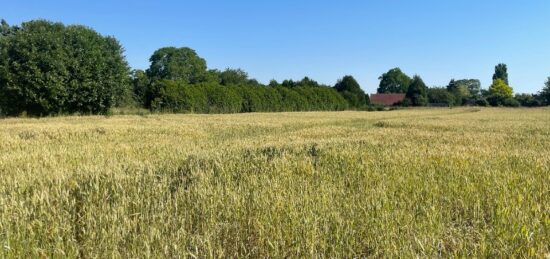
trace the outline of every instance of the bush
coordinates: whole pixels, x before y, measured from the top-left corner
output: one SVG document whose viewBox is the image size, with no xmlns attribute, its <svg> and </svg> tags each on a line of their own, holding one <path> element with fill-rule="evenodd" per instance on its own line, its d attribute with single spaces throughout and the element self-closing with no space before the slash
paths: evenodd
<svg viewBox="0 0 550 259">
<path fill-rule="evenodd" d="M 403 99 L 403 101 L 396 103 L 395 106 L 408 107 L 412 105 L 412 103 L 411 99 L 407 98 Z"/>
<path fill-rule="evenodd" d="M 384 111 L 386 110 L 384 106 L 379 104 L 370 104 L 367 108 L 366 110 L 369 111 Z"/>
<path fill-rule="evenodd" d="M 445 88 L 439 87 L 435 87 L 433 88 L 428 88 L 427 91 L 428 100 L 430 105 L 433 106 L 452 106 L 454 103 L 454 95 Z"/>
<path fill-rule="evenodd" d="M 489 106 L 489 101 L 488 103 L 487 99 L 483 98 L 478 98 L 480 99 L 475 100 L 475 104 L 479 106 L 483 106 L 484 107 Z"/>
<path fill-rule="evenodd" d="M 520 104 L 516 99 L 512 98 L 508 98 L 504 99 L 504 100 L 502 104 L 507 107 L 519 107 L 520 105 Z"/>
<path fill-rule="evenodd" d="M 520 106 L 529 107 L 533 107 L 542 106 L 542 102 L 536 97 L 539 97 L 531 94 L 516 94 L 514 98 L 522 105 Z"/>
</svg>

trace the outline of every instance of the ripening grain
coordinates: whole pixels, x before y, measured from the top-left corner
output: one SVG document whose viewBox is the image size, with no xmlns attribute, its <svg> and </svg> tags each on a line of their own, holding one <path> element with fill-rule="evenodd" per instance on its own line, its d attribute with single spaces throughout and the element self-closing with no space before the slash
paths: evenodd
<svg viewBox="0 0 550 259">
<path fill-rule="evenodd" d="M 215 115 L 165 115 L 28 119 L 0 119 L 0 257 L 107 257 L 130 258 L 153 257 L 409 257 L 459 256 L 464 257 L 544 257 L 550 254 L 550 109 L 492 109 L 461 108 L 457 109 L 418 109 L 375 113 L 359 112 L 327 112 Z"/>
</svg>

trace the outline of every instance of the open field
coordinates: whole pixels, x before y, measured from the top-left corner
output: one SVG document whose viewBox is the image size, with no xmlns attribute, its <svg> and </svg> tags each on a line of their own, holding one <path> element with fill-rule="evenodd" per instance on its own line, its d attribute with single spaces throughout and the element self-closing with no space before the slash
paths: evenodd
<svg viewBox="0 0 550 259">
<path fill-rule="evenodd" d="M 457 108 L 405 110 L 385 112 L 326 112 L 214 115 L 164 115 L 27 119 L 0 119 L 0 257 L 196 257 L 309 257 L 313 256 L 340 257 L 450 256 L 481 257 L 546 257 L 550 252 L 550 109 L 500 109 Z"/>
</svg>

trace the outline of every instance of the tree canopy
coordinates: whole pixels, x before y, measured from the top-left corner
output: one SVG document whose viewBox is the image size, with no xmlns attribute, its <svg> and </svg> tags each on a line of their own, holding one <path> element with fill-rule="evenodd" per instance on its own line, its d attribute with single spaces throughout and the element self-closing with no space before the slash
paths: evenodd
<svg viewBox="0 0 550 259">
<path fill-rule="evenodd" d="M 137 70 L 133 70 L 131 76 L 134 95 L 136 100 L 140 105 L 148 107 L 149 106 L 148 99 L 149 101 L 151 97 L 150 86 L 150 81 L 145 71 L 138 69 Z"/>
<path fill-rule="evenodd" d="M 401 71 L 400 68 L 393 68 L 379 77 L 380 82 L 379 86 L 377 90 L 378 93 L 406 93 L 411 82 L 411 78 Z"/>
<path fill-rule="evenodd" d="M 205 81 L 208 75 L 206 62 L 203 58 L 199 57 L 195 51 L 186 47 L 181 48 L 171 47 L 166 47 L 158 49 L 154 52 L 150 59 L 150 67 L 147 71 L 147 75 L 152 81 L 163 80 L 181 80 L 187 83 L 193 84 Z"/>
<path fill-rule="evenodd" d="M 0 37 L 9 35 L 12 32 L 17 29 L 17 28 L 9 26 L 9 24 L 3 19 L 1 19 L 0 24 Z"/>
<path fill-rule="evenodd" d="M 427 91 L 428 101 L 430 104 L 439 105 L 451 106 L 455 104 L 455 100 L 453 94 L 448 91 L 447 88 L 443 87 L 434 87 L 432 88 L 428 88 Z"/>
<path fill-rule="evenodd" d="M 461 105 L 466 103 L 468 99 L 471 95 L 469 87 L 470 87 L 469 81 L 465 80 L 461 80 L 455 81 L 457 80 L 452 79 L 449 84 L 448 83 L 447 89 L 454 97 L 456 104 Z"/>
<path fill-rule="evenodd" d="M 220 83 L 227 86 L 230 85 L 244 85 L 248 83 L 248 74 L 244 71 L 241 69 L 233 69 L 227 68 L 227 69 L 219 74 L 220 79 Z"/>
<path fill-rule="evenodd" d="M 334 87 L 349 103 L 350 107 L 359 108 L 364 106 L 368 104 L 368 100 L 364 92 L 361 88 L 357 81 L 351 76 L 347 75 L 338 81 Z"/>
<path fill-rule="evenodd" d="M 416 75 L 415 75 L 412 80 L 408 88 L 408 90 L 406 94 L 406 97 L 410 102 L 413 106 L 424 106 L 428 104 L 427 89 L 427 87 L 420 76 Z"/>
<path fill-rule="evenodd" d="M 489 89 L 489 96 L 488 98 L 491 105 L 504 105 L 506 100 L 512 98 L 513 96 L 513 89 L 505 83 L 505 81 L 501 79 L 495 79 Z"/>
<path fill-rule="evenodd" d="M 495 72 L 492 79 L 494 80 L 498 79 L 503 80 L 506 85 L 510 85 L 509 84 L 508 78 L 507 65 L 502 63 L 495 66 Z"/>
<path fill-rule="evenodd" d="M 11 26 L 4 20 L 0 20 L 0 116 L 27 114 L 37 116 L 77 113 L 107 113 L 111 107 L 139 105 L 152 110 L 182 112 L 229 112 L 339 110 L 347 108 L 362 109 L 369 104 L 369 98 L 352 76 L 345 76 L 332 87 L 320 83 L 306 76 L 300 80 L 286 79 L 279 83 L 272 79 L 267 86 L 252 78 L 242 69 L 228 68 L 222 71 L 208 68 L 206 61 L 189 47 L 164 47 L 157 50 L 150 57 L 150 67 L 146 70 L 130 70 L 124 56 L 123 49 L 115 38 L 101 35 L 92 29 L 81 25 L 68 25 L 42 20 L 37 20 L 23 23 L 19 26 Z M 492 85 L 487 89 L 481 89 L 481 82 L 476 79 L 451 80 L 445 88 L 428 88 L 419 76 L 409 77 L 398 67 L 391 69 L 379 77 L 378 93 L 405 93 L 406 97 L 402 104 L 420 106 L 429 104 L 438 105 L 477 105 L 538 106 L 544 104 L 550 105 L 550 77 L 539 94 L 514 94 L 508 82 L 507 64 L 497 64 L 495 68 Z"/>
<path fill-rule="evenodd" d="M 43 20 L 37 20 L 23 23 L 20 28 L 11 27 L 6 31 L 5 27 L 7 23 L 2 23 L 2 36 L 0 38 L 0 109 L 4 114 L 13 115 L 24 113 L 32 115 L 45 115 L 63 113 L 103 113 L 116 104 L 129 92 L 129 68 L 123 54 L 123 50 L 117 40 L 111 37 L 104 37 L 88 27 L 76 25 L 66 26 L 60 23 L 55 23 Z"/>
<path fill-rule="evenodd" d="M 508 86 L 502 79 L 495 79 L 489 89 L 489 93 L 493 95 L 502 96 L 500 97 L 508 98 L 513 96 L 513 91 L 512 87 Z"/>
</svg>

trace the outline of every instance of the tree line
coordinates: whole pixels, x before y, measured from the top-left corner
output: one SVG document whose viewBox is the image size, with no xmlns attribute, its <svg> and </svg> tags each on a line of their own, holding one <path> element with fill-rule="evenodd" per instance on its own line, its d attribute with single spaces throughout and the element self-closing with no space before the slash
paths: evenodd
<svg viewBox="0 0 550 259">
<path fill-rule="evenodd" d="M 21 115 L 44 116 L 66 114 L 104 114 L 114 107 L 143 107 L 153 111 L 172 112 L 216 113 L 295 111 L 331 111 L 372 108 L 369 103 L 369 98 L 352 76 L 345 76 L 332 86 L 321 84 L 307 77 L 299 81 L 287 80 L 280 82 L 273 80 L 266 85 L 250 78 L 244 70 L 228 68 L 224 70 L 208 69 L 206 61 L 190 48 L 163 47 L 155 51 L 150 58 L 150 67 L 145 70 L 131 70 L 124 55 L 123 46 L 113 37 L 101 35 L 91 28 L 79 25 L 70 25 L 42 20 L 35 20 L 23 23 L 19 26 L 11 26 L 2 19 L 0 26 L 0 115 L 15 116 Z M 430 103 L 450 105 L 518 105 L 531 106 L 546 105 L 550 103 L 550 78 L 543 90 L 537 95 L 513 95 L 513 90 L 508 86 L 506 65 L 498 65 L 493 84 L 487 91 L 480 89 L 479 80 L 454 80 L 445 88 L 428 88 L 419 76 L 409 77 L 396 67 L 380 77 L 379 93 L 406 93 L 407 97 L 401 105 L 423 106 Z"/>
<path fill-rule="evenodd" d="M 402 93 L 406 94 L 405 100 L 398 105 L 407 106 L 454 106 L 469 105 L 486 106 L 533 107 L 550 105 L 550 76 L 539 93 L 535 94 L 518 93 L 514 95 L 513 89 L 509 84 L 507 67 L 506 64 L 498 64 L 493 75 L 493 81 L 488 89 L 482 89 L 480 80 L 476 79 L 464 79 L 458 80 L 452 79 L 447 86 L 439 87 L 427 87 L 420 76 L 416 75 L 412 78 L 402 72 L 400 68 L 394 68 L 380 76 L 380 84 L 377 90 L 378 93 Z"/>
<path fill-rule="evenodd" d="M 134 70 L 131 77 L 134 94 L 139 105 L 155 111 L 174 112 L 221 113 L 254 112 L 343 110 L 351 108 L 361 108 L 368 104 L 368 98 L 355 80 L 350 76 L 345 77 L 337 83 L 338 88 L 323 85 L 307 77 L 299 81 L 285 80 L 280 83 L 273 80 L 266 86 L 254 79 L 250 79 L 245 71 L 231 68 L 221 71 L 214 69 L 207 69 L 206 61 L 197 55 L 195 51 L 189 48 L 164 47 L 154 52 L 150 59 L 150 67 L 146 70 Z"/>
</svg>

